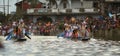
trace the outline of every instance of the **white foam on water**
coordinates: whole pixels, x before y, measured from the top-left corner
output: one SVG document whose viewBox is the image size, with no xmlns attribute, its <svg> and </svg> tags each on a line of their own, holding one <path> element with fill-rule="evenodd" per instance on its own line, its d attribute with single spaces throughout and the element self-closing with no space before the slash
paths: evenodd
<svg viewBox="0 0 120 56">
<path fill-rule="evenodd" d="M 87 42 L 79 41 L 76 42 L 74 41 L 62 38 L 57 38 L 57 36 L 31 36 L 32 39 L 31 40 L 29 39 L 25 42 L 13 42 L 12 40 L 8 41 L 3 41 L 4 45 L 5 45 L 5 49 L 4 51 L 0 53 L 0 55 L 2 54 L 4 56 L 8 56 L 8 53 L 11 53 L 11 56 L 19 56 L 24 54 L 26 56 L 115 56 L 119 55 L 120 51 L 120 47 L 119 49 L 120 46 L 114 45 L 111 44 L 116 42 L 110 41 L 97 40 L 93 38 L 91 38 L 91 40 Z"/>
<path fill-rule="evenodd" d="M 26 54 L 26 56 L 36 56 L 33 54 Z"/>
</svg>

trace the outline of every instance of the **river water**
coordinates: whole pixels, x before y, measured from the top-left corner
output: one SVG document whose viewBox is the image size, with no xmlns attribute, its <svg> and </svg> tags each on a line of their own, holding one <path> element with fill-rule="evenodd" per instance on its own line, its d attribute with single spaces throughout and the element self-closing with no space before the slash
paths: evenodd
<svg viewBox="0 0 120 56">
<path fill-rule="evenodd" d="M 32 39 L 30 40 L 28 39 L 27 41 L 23 42 L 16 42 L 9 40 L 10 41 L 5 41 L 3 37 L 3 43 L 5 48 L 1 49 L 0 50 L 0 56 L 120 56 L 120 41 L 107 41 L 95 39 L 92 38 L 91 40 L 86 42 L 80 41 L 75 42 L 75 41 L 70 40 L 61 38 L 57 39 L 56 36 L 32 36 Z"/>
</svg>

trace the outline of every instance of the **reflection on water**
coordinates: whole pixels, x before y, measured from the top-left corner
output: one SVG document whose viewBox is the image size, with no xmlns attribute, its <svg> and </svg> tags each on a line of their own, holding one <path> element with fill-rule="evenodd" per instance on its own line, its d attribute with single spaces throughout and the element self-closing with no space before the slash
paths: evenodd
<svg viewBox="0 0 120 56">
<path fill-rule="evenodd" d="M 90 41 L 86 42 L 79 41 L 75 42 L 70 40 L 64 39 L 57 39 L 57 38 L 53 36 L 52 38 L 48 36 L 46 37 L 48 38 L 44 37 L 35 37 L 30 40 L 28 40 L 25 42 L 19 42 L 9 41 L 5 41 L 3 42 L 5 47 L 5 48 L 0 50 L 0 56 L 120 56 L 120 42 L 109 41 L 105 41 L 101 40 L 91 39 Z"/>
</svg>

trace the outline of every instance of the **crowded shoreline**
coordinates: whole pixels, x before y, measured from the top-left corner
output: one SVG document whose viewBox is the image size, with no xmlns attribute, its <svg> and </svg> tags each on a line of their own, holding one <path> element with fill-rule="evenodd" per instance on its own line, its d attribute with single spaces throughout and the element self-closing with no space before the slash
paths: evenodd
<svg viewBox="0 0 120 56">
<path fill-rule="evenodd" d="M 81 33 L 78 33 L 82 35 L 82 36 L 85 35 L 85 31 L 84 33 L 82 32 L 81 31 L 88 30 L 89 28 L 89 36 L 92 37 L 103 39 L 113 40 L 117 39 L 116 40 L 120 39 L 118 38 L 120 33 L 119 30 L 120 32 L 120 20 L 119 18 L 115 19 L 113 18 L 107 17 L 103 19 L 97 18 L 99 19 L 97 19 L 90 17 L 86 17 L 86 18 L 81 20 L 74 17 L 71 17 L 67 18 L 69 17 L 64 17 L 63 20 L 59 21 L 61 20 L 57 20 L 53 22 L 48 20 L 48 21 L 45 22 L 45 21 L 40 20 L 36 22 L 31 21 L 33 20 L 25 21 L 24 19 L 20 19 L 15 21 L 11 21 L 11 22 L 5 25 L 1 23 L 0 30 L 0 35 L 1 35 L 5 36 L 3 35 L 8 32 L 10 28 L 11 28 L 18 25 L 19 24 L 24 25 L 24 27 L 26 30 L 27 31 L 32 35 L 37 35 L 42 36 L 40 35 L 45 36 L 56 36 L 67 29 L 67 27 L 68 29 L 70 25 L 68 24 L 76 25 L 78 27 Z M 84 28 L 88 27 L 87 28 L 87 29 Z"/>
</svg>

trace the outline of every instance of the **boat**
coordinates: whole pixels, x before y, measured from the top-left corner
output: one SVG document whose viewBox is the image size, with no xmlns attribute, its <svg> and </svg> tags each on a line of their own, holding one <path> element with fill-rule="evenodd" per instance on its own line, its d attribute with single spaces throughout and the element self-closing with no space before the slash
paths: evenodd
<svg viewBox="0 0 120 56">
<path fill-rule="evenodd" d="M 82 38 L 81 41 L 86 41 L 90 40 L 90 37 L 84 37 L 86 38 Z"/>
<path fill-rule="evenodd" d="M 17 41 L 26 41 L 28 39 L 24 38 L 19 38 L 21 39 L 17 39 Z"/>
<path fill-rule="evenodd" d="M 77 40 L 82 41 L 89 41 L 90 39 L 90 37 L 78 37 Z M 64 38 L 72 40 L 75 40 L 71 38 L 73 37 L 60 37 L 62 36 L 56 38 Z"/>
<path fill-rule="evenodd" d="M 20 42 L 27 41 L 27 39 L 25 38 L 19 38 L 14 41 L 16 42 Z"/>
</svg>

